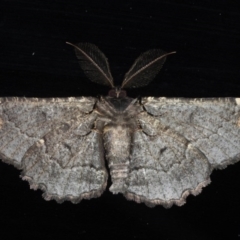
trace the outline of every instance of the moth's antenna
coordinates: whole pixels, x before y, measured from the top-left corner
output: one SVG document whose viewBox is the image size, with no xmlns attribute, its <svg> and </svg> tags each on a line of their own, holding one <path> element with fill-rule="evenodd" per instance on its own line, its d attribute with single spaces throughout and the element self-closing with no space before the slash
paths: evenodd
<svg viewBox="0 0 240 240">
<path fill-rule="evenodd" d="M 69 42 L 65 42 L 68 44 L 74 47 L 76 55 L 79 60 L 79 63 L 85 74 L 90 80 L 99 84 L 106 85 L 112 88 L 114 88 L 114 84 L 112 75 L 111 74 L 108 61 L 105 55 L 100 51 L 98 47 L 93 44 L 89 43 L 80 43 L 76 44 L 76 45 Z"/>
<path fill-rule="evenodd" d="M 124 79 L 122 83 L 121 88 L 132 88 L 141 87 L 146 85 L 153 80 L 160 70 L 166 59 L 166 56 L 176 53 L 175 51 L 167 53 L 159 49 L 154 49 L 146 52 L 142 54 L 136 59 L 134 63 L 130 69 L 125 75 Z"/>
</svg>

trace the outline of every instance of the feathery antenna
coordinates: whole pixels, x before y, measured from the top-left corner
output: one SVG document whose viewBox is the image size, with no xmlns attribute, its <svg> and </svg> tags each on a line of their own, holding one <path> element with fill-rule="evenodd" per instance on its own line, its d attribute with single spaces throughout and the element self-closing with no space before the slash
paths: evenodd
<svg viewBox="0 0 240 240">
<path fill-rule="evenodd" d="M 67 42 L 66 43 L 74 47 L 76 55 L 79 60 L 79 63 L 85 74 L 90 80 L 96 83 L 109 86 L 114 89 L 114 84 L 112 76 L 110 70 L 108 61 L 105 55 L 100 51 L 98 47 L 93 44 L 87 43 L 79 43 L 75 45 L 71 43 Z"/>
</svg>

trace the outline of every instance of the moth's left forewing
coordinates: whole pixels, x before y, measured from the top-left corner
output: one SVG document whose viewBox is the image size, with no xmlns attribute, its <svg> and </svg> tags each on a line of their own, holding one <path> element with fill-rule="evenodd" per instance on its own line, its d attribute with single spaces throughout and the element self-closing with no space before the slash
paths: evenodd
<svg viewBox="0 0 240 240">
<path fill-rule="evenodd" d="M 142 104 L 145 111 L 138 116 L 138 120 L 141 126 L 141 131 L 134 133 L 129 175 L 127 186 L 126 197 L 140 202 L 144 202 L 149 205 L 163 204 L 166 208 L 173 204 L 180 205 L 185 204 L 185 199 L 190 193 L 195 195 L 201 192 L 202 187 L 206 186 L 210 181 L 210 177 L 211 171 L 215 168 L 221 168 L 240 160 L 240 134 L 239 119 L 240 115 L 239 100 L 234 98 L 204 99 L 162 98 L 155 98 L 149 97 L 142 99 Z"/>
<path fill-rule="evenodd" d="M 39 188 L 43 190 L 45 199 L 54 199 L 60 202 L 67 200 L 77 202 L 84 198 L 97 197 L 103 192 L 106 186 L 107 174 L 104 164 L 104 156 L 102 139 L 98 132 L 92 130 L 97 116 L 93 110 L 96 100 L 95 98 L 87 97 L 79 98 L 57 98 L 49 99 L 27 98 L 0 98 L 0 113 L 1 124 L 0 133 L 0 156 L 2 160 L 23 170 L 21 174 L 22 178 L 29 181 L 31 188 L 35 189 Z"/>
</svg>

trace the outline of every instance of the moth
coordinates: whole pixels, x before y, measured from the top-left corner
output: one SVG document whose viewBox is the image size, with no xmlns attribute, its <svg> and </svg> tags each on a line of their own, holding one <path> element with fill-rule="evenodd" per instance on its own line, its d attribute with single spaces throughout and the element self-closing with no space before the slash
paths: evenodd
<svg viewBox="0 0 240 240">
<path fill-rule="evenodd" d="M 203 188 L 210 183 L 210 175 L 213 169 L 221 169 L 240 160 L 240 98 L 223 98 L 197 99 L 154 97 L 147 97 L 135 99 L 128 97 L 123 89 L 146 86 L 160 70 L 167 56 L 175 52 L 166 53 L 158 49 L 149 50 L 138 57 L 124 77 L 121 87 L 115 87 L 107 59 L 103 53 L 94 45 L 89 43 L 80 43 L 75 45 L 68 43 L 74 47 L 81 67 L 86 75 L 91 81 L 111 87 L 108 95 L 98 98 L 90 97 L 48 98 L 24 98 L 14 97 L 0 98 L 0 158 L 5 162 L 13 165 L 22 171 L 21 178 L 29 182 L 32 189 L 42 189 L 46 200 L 54 199 L 58 202 L 69 201 L 77 203 L 83 199 L 88 199 L 100 196 L 106 188 L 108 175 L 105 164 L 108 164 L 112 184 L 109 189 L 113 194 L 122 193 L 127 199 L 142 202 L 151 207 L 159 204 L 169 208 L 174 204 L 180 206 L 184 204 L 189 194 L 198 195 Z"/>
</svg>

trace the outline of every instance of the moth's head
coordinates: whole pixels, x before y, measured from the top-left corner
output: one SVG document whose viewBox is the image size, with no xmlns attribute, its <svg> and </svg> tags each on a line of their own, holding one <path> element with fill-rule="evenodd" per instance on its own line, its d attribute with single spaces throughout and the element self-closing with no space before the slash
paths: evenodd
<svg viewBox="0 0 240 240">
<path fill-rule="evenodd" d="M 108 92 L 108 96 L 116 98 L 123 98 L 127 96 L 127 95 L 126 91 L 121 89 L 121 87 L 115 87 Z"/>
</svg>

